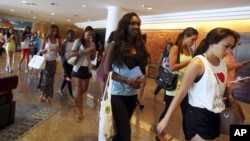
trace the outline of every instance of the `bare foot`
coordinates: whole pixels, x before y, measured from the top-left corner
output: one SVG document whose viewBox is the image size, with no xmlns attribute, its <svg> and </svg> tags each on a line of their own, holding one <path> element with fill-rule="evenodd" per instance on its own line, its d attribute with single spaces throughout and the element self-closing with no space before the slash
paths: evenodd
<svg viewBox="0 0 250 141">
<path fill-rule="evenodd" d="M 83 116 L 77 116 L 76 122 L 81 123 L 83 120 Z"/>
<path fill-rule="evenodd" d="M 40 102 L 44 102 L 44 96 L 42 94 L 39 98 L 39 100 Z"/>
</svg>

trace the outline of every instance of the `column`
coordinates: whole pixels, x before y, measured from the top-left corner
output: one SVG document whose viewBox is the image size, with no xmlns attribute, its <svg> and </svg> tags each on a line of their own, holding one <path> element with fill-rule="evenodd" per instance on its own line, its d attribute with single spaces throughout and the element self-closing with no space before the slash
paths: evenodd
<svg viewBox="0 0 250 141">
<path fill-rule="evenodd" d="M 117 28 L 117 25 L 119 21 L 121 13 L 121 9 L 119 7 L 113 6 L 112 6 L 108 7 L 107 23 L 106 28 L 105 40 L 106 42 L 111 32 Z"/>
</svg>

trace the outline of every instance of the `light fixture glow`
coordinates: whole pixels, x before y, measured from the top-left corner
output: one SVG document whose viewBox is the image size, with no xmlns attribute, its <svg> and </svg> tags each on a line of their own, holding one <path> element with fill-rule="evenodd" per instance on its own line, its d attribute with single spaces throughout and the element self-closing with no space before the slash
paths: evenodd
<svg viewBox="0 0 250 141">
<path fill-rule="evenodd" d="M 14 10 L 12 9 L 9 11 L 14 12 Z"/>
<path fill-rule="evenodd" d="M 148 10 L 152 10 L 153 8 L 147 5 L 143 4 L 142 7 L 148 9 Z"/>
<path fill-rule="evenodd" d="M 27 1 L 20 1 L 23 3 L 27 3 Z"/>
<path fill-rule="evenodd" d="M 55 15 L 55 13 L 51 13 L 51 15 Z"/>
</svg>

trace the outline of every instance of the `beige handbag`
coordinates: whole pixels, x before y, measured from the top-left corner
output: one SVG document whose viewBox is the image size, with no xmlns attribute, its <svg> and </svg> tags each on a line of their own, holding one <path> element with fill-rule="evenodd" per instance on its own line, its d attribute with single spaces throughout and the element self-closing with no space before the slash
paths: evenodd
<svg viewBox="0 0 250 141">
<path fill-rule="evenodd" d="M 71 57 L 67 60 L 68 64 L 74 65 L 77 59 L 77 56 L 73 56 Z"/>
<path fill-rule="evenodd" d="M 225 101 L 226 109 L 221 113 L 220 114 L 220 133 L 223 134 L 229 135 L 230 131 L 230 125 L 233 124 L 243 124 L 245 119 L 244 113 L 243 113 L 242 109 L 235 99 L 228 99 Z"/>
</svg>

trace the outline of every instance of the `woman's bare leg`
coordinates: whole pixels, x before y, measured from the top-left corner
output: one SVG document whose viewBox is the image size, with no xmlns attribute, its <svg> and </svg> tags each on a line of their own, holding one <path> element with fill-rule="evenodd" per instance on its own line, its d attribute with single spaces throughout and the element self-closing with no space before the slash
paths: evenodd
<svg viewBox="0 0 250 141">
<path fill-rule="evenodd" d="M 85 92 L 86 94 L 88 87 L 89 83 L 89 79 L 82 79 L 78 78 L 76 79 L 77 83 L 77 93 L 75 99 L 76 97 L 76 105 L 79 111 L 78 120 L 81 121 L 82 121 L 83 117 L 83 96 Z"/>
<path fill-rule="evenodd" d="M 12 70 L 11 71 L 12 67 L 13 56 L 13 52 L 11 51 L 6 51 L 7 56 L 6 59 L 6 68 L 8 68 L 8 71 L 11 72 Z"/>
</svg>

